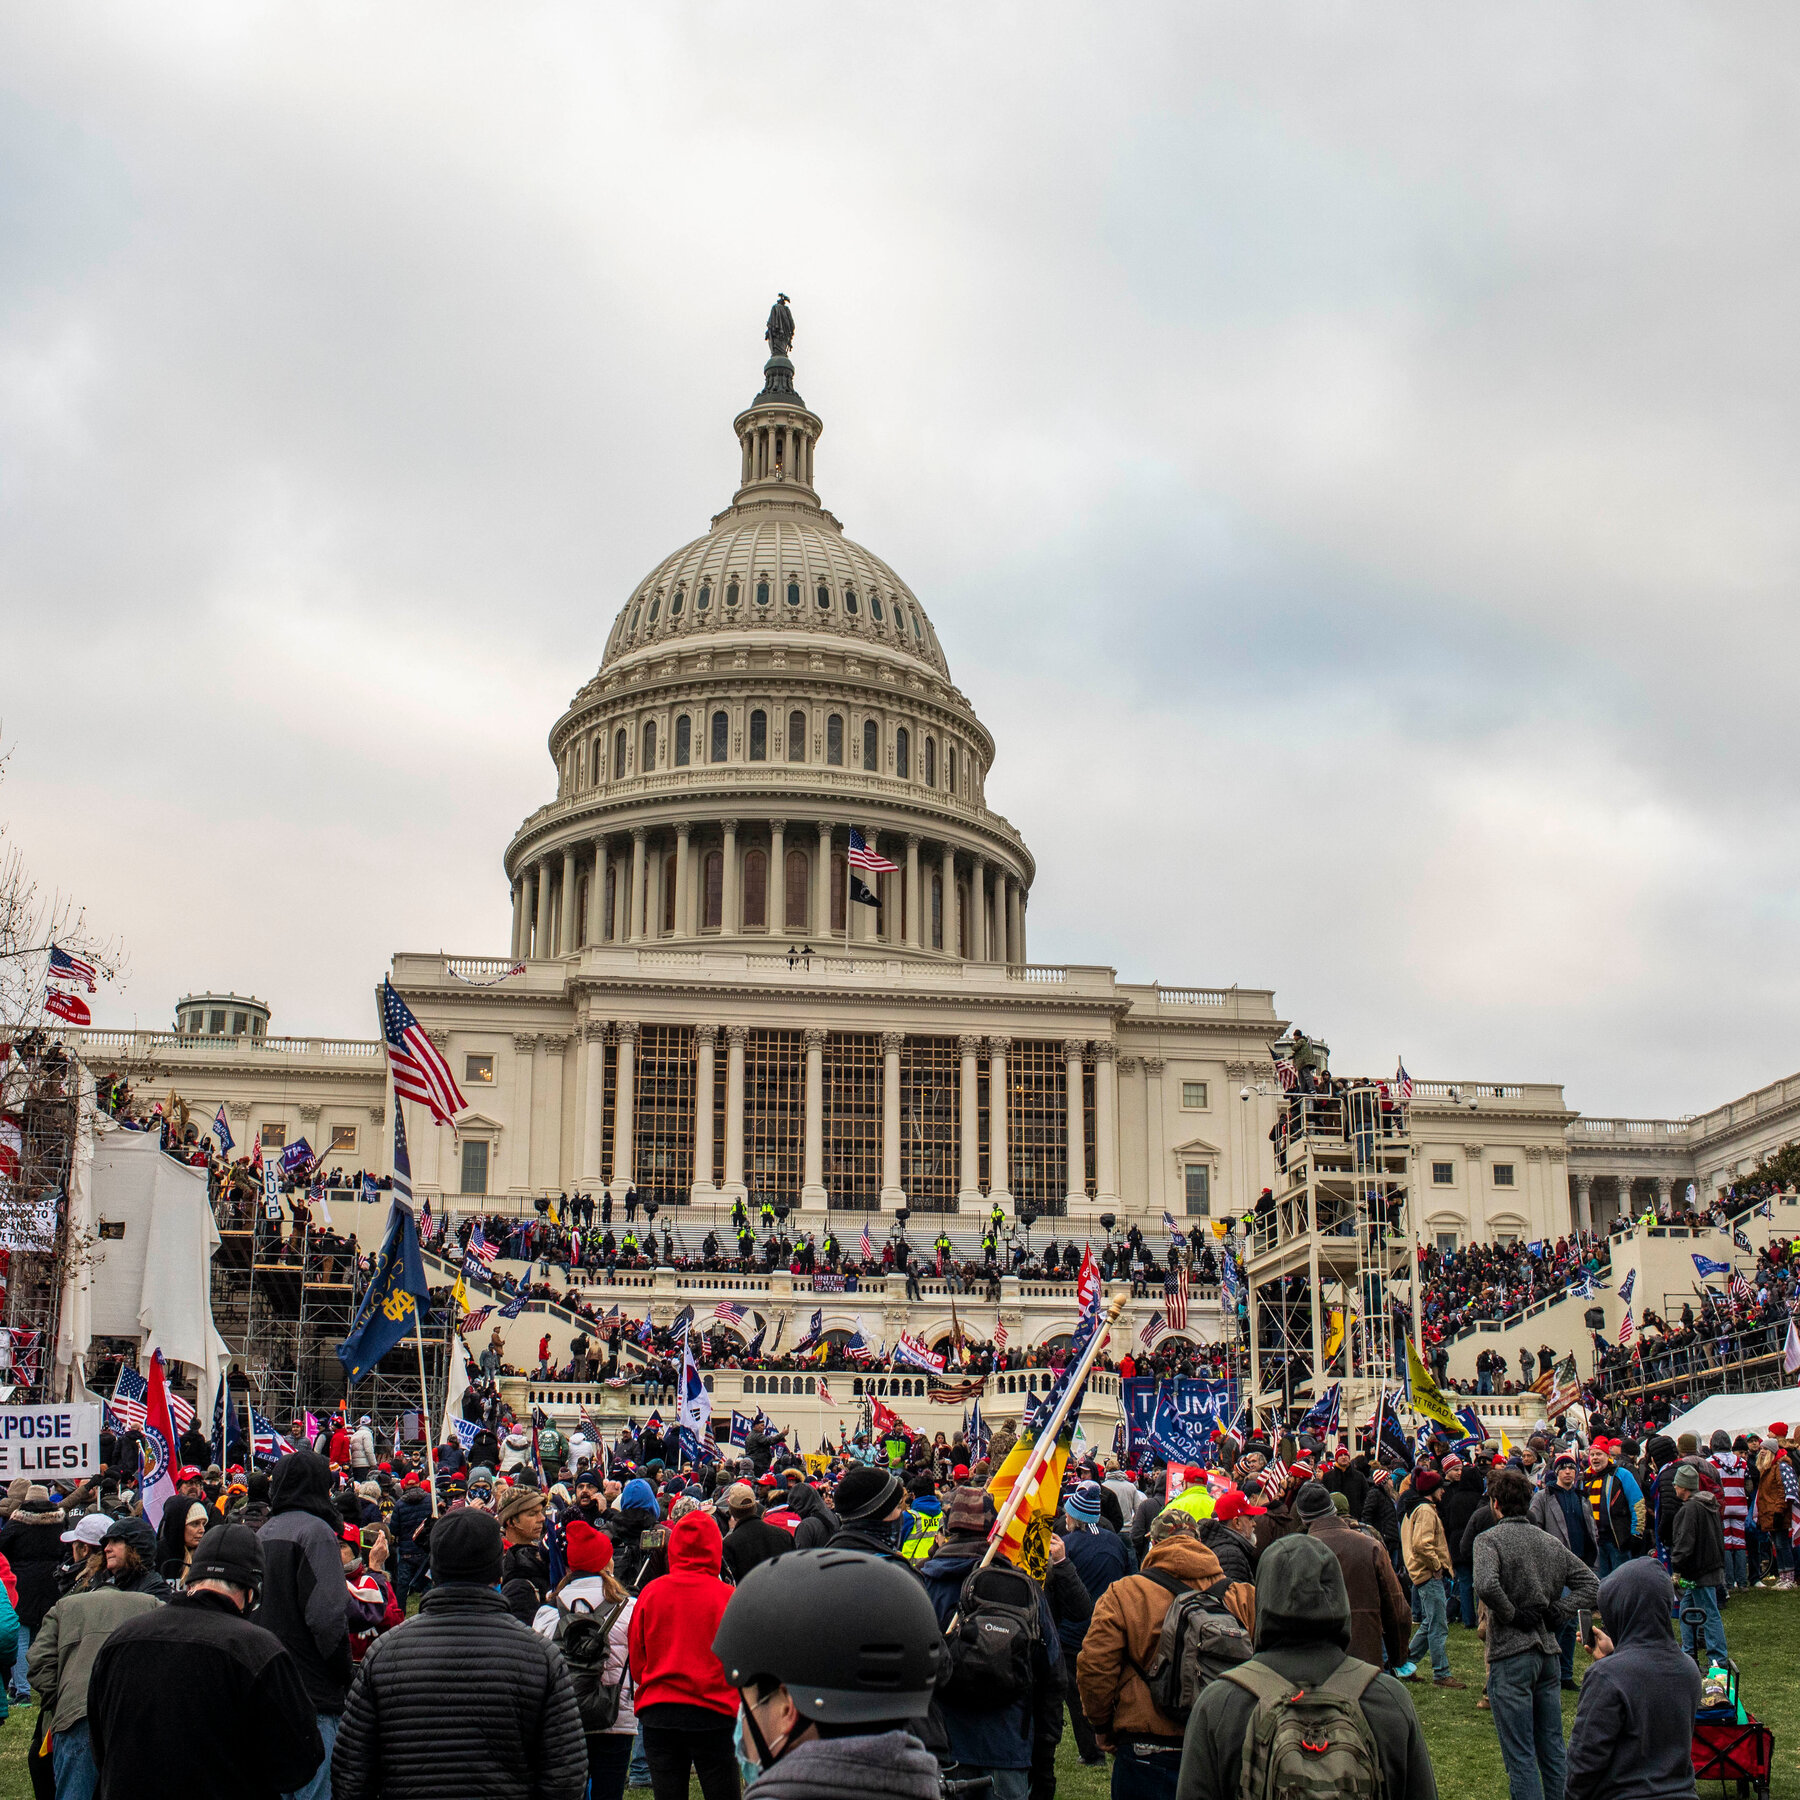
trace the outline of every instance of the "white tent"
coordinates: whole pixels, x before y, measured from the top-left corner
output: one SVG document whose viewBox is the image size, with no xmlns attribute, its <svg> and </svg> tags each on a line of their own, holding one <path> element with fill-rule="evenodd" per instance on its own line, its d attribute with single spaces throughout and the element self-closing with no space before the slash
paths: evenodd
<svg viewBox="0 0 1800 1800">
<path fill-rule="evenodd" d="M 1723 1430 L 1733 1437 L 1752 1430 L 1765 1435 L 1771 1422 L 1788 1422 L 1791 1431 L 1800 1421 L 1800 1389 L 1787 1388 L 1752 1394 L 1725 1394 L 1710 1396 L 1661 1429 L 1672 1439 L 1689 1430 L 1697 1435 L 1703 1447 L 1712 1430 Z"/>
</svg>

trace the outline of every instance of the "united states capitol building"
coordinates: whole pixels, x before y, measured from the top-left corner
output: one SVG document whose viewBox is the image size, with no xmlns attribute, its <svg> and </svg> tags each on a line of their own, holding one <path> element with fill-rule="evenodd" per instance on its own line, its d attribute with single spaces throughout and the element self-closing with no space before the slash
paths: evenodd
<svg viewBox="0 0 1800 1800">
<path fill-rule="evenodd" d="M 817 459 L 824 423 L 802 400 L 778 307 L 761 388 L 734 419 L 736 489 L 702 534 L 661 559 L 622 600 L 593 674 L 550 729 L 546 795 L 501 853 L 512 896 L 511 939 L 465 956 L 397 952 L 390 978 L 444 1052 L 470 1104 L 456 1130 L 413 1130 L 415 1185 L 437 1208 L 529 1211 L 534 1196 L 583 1193 L 655 1198 L 690 1253 L 738 1195 L 793 1207 L 788 1228 L 855 1239 L 866 1217 L 878 1241 L 903 1207 L 928 1241 L 943 1223 L 967 1246 L 995 1201 L 1045 1234 L 1101 1237 L 1105 1227 L 1241 1216 L 1277 1177 L 1270 1135 L 1281 1100 L 1270 1049 L 1290 1028 L 1270 990 L 1132 982 L 1109 967 L 1031 961 L 1031 902 L 1040 871 L 1020 831 L 987 803 L 996 742 L 953 676 L 939 624 L 894 568 L 850 538 L 821 500 Z M 1800 1078 L 1695 1119 L 1586 1120 L 1567 1107 L 1560 1084 L 1492 1074 L 1417 1080 L 1410 1125 L 1411 1190 L 1423 1235 L 1439 1243 L 1550 1236 L 1725 1180 L 1793 1132 Z M 239 1147 L 307 1142 L 342 1170 L 387 1167 L 391 1100 L 380 1043 L 284 1035 L 263 1003 L 208 993 L 182 1002 L 171 1032 L 69 1031 L 91 1067 L 177 1088 L 200 1120 L 223 1104 Z"/>
</svg>

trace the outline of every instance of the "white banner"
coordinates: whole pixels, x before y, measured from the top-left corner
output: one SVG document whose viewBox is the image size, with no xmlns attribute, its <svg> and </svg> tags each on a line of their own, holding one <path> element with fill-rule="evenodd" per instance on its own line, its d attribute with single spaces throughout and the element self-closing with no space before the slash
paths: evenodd
<svg viewBox="0 0 1800 1800">
<path fill-rule="evenodd" d="M 100 1407 L 95 1402 L 69 1405 L 26 1407 L 0 1406 L 0 1480 L 9 1481 L 22 1477 L 60 1485 L 99 1472 Z"/>
</svg>

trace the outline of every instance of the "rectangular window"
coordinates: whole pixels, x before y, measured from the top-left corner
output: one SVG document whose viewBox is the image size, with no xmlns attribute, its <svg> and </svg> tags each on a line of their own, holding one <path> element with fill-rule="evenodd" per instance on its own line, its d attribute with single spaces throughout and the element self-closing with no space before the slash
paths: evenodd
<svg viewBox="0 0 1800 1800">
<path fill-rule="evenodd" d="M 461 1148 L 461 1192 L 465 1195 L 486 1195 L 488 1191 L 489 1169 L 489 1144 L 484 1141 L 464 1139 Z"/>
<path fill-rule="evenodd" d="M 834 714 L 829 716 L 827 723 L 827 763 L 831 766 L 842 766 L 844 759 L 844 725 L 842 715 Z"/>
<path fill-rule="evenodd" d="M 1187 1216 L 1202 1217 L 1210 1216 L 1210 1167 L 1191 1164 L 1185 1167 L 1185 1190 L 1186 1210 Z"/>
<path fill-rule="evenodd" d="M 285 1124 L 264 1124 L 260 1130 L 260 1142 L 265 1151 L 272 1149 L 278 1150 L 285 1147 Z"/>
<path fill-rule="evenodd" d="M 957 1160 L 960 1124 L 960 1052 L 955 1038 L 917 1038 L 908 1036 L 901 1048 L 901 1185 L 914 1212 L 944 1213 L 956 1211 L 959 1174 Z"/>
<path fill-rule="evenodd" d="M 353 1125 L 333 1125 L 331 1129 L 330 1151 L 334 1154 L 340 1153 L 353 1155 L 357 1152 L 358 1128 Z"/>
<path fill-rule="evenodd" d="M 225 1023 L 226 1015 L 223 1010 L 211 1012 L 209 1016 L 209 1035 L 223 1035 L 225 1031 Z"/>
<path fill-rule="evenodd" d="M 1452 1185 L 1454 1181 L 1454 1168 L 1452 1163 L 1447 1161 L 1434 1161 L 1431 1166 L 1431 1178 L 1434 1185 Z"/>
<path fill-rule="evenodd" d="M 1007 1114 L 1012 1179 L 1009 1186 L 1016 1200 L 1031 1200 L 1043 1218 L 1067 1214 L 1067 1063 L 1062 1040 L 1015 1039 L 1006 1064 L 1009 1088 Z"/>
<path fill-rule="evenodd" d="M 881 1111 L 884 1059 L 878 1034 L 833 1034 L 825 1041 L 822 1063 L 822 1127 L 823 1177 L 830 1207 L 870 1212 L 880 1209 Z"/>
<path fill-rule="evenodd" d="M 492 1085 L 494 1081 L 494 1056 L 490 1054 L 470 1054 L 465 1057 L 465 1082 L 472 1085 Z"/>
<path fill-rule="evenodd" d="M 783 1199 L 797 1208 L 800 1198 L 805 1096 L 805 1050 L 801 1031 L 749 1031 L 745 1045 L 744 1169 L 750 1207 L 755 1211 L 762 1198 Z"/>
<path fill-rule="evenodd" d="M 685 767 L 691 764 L 692 719 L 684 714 L 676 720 L 674 760 L 675 766 Z"/>
<path fill-rule="evenodd" d="M 1493 1184 L 1498 1187 L 1510 1187 L 1515 1186 L 1514 1165 L 1510 1163 L 1495 1163 L 1493 1167 Z"/>
<path fill-rule="evenodd" d="M 1459 1246 L 1458 1234 L 1454 1231 L 1438 1231 L 1435 1237 L 1436 1246 L 1441 1254 L 1454 1254 Z"/>
<path fill-rule="evenodd" d="M 1202 1081 L 1182 1081 L 1182 1108 L 1192 1110 L 1203 1110 L 1207 1108 L 1208 1102 L 1207 1082 Z"/>
<path fill-rule="evenodd" d="M 635 1175 L 641 1198 L 657 1200 L 662 1206 L 690 1204 L 693 1180 L 696 1061 L 693 1030 L 686 1026 L 644 1025 L 640 1030 L 634 1070 Z"/>
<path fill-rule="evenodd" d="M 242 1012 L 233 1012 L 232 1017 L 231 1035 L 243 1035 L 247 1028 L 247 1015 Z"/>
</svg>

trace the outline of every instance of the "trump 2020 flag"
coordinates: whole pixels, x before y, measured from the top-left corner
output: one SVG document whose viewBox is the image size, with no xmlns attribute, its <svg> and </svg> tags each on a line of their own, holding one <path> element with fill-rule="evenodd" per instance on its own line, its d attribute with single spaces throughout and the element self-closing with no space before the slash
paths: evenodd
<svg viewBox="0 0 1800 1800">
<path fill-rule="evenodd" d="M 228 1155 L 234 1147 L 235 1141 L 227 1125 L 225 1106 L 221 1103 L 216 1113 L 213 1123 L 215 1137 L 221 1155 Z"/>
<path fill-rule="evenodd" d="M 370 1283 L 347 1338 L 337 1351 L 351 1386 L 364 1378 L 386 1352 L 415 1329 L 415 1320 L 429 1322 L 429 1298 L 413 1214 L 398 1198 L 392 1203 L 385 1239 L 372 1269 Z"/>
<path fill-rule="evenodd" d="M 1700 1253 L 1692 1252 L 1691 1257 L 1699 1275 L 1703 1280 L 1718 1275 L 1729 1275 L 1731 1265 L 1726 1261 L 1720 1261 L 1707 1257 Z"/>
</svg>

